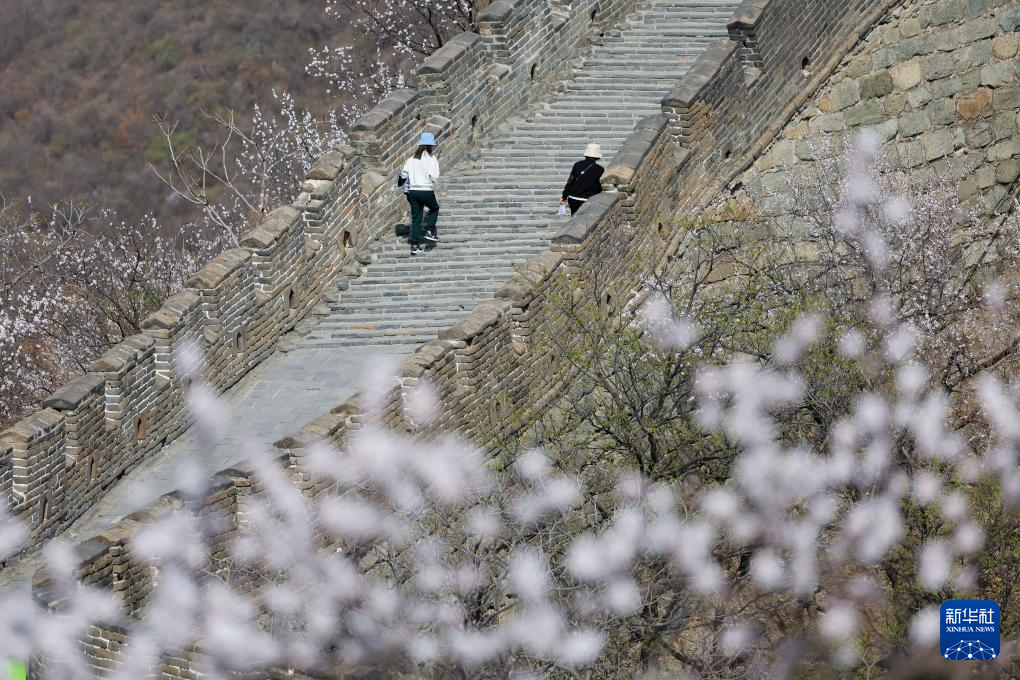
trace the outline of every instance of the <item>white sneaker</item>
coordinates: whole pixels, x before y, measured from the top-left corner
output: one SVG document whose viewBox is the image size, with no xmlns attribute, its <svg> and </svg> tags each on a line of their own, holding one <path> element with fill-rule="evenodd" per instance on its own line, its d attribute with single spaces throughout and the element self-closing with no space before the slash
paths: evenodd
<svg viewBox="0 0 1020 680">
<path fill-rule="evenodd" d="M 438 242 L 439 238 L 437 235 L 430 232 L 425 232 L 423 239 L 433 242 Z"/>
</svg>

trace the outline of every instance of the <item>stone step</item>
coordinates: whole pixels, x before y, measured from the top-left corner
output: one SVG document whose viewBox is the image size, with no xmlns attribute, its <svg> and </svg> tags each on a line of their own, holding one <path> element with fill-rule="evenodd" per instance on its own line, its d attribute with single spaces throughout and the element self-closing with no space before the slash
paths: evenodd
<svg viewBox="0 0 1020 680">
<path fill-rule="evenodd" d="M 544 190 L 547 186 L 562 185 L 573 163 L 581 159 L 579 151 L 572 160 L 549 166 L 540 171 L 545 174 L 529 174 L 529 168 L 519 166 L 512 167 L 508 164 L 482 169 L 475 175 L 465 175 L 457 187 L 445 187 L 436 193 L 440 201 L 440 215 L 443 209 L 442 200 L 445 196 L 449 200 L 487 201 L 501 197 L 507 200 L 520 200 L 517 196 L 507 195 L 505 187 L 495 190 L 488 189 L 490 177 L 503 177 L 510 186 L 519 187 L 529 180 L 536 183 L 532 190 Z M 455 191 L 454 195 L 445 192 Z"/>
<path fill-rule="evenodd" d="M 357 301 L 352 301 L 347 305 L 340 308 L 321 323 L 331 322 L 342 323 L 348 317 L 365 318 L 367 323 L 388 319 L 400 314 L 417 315 L 435 314 L 435 319 L 444 314 L 451 318 L 460 319 L 482 302 L 483 298 L 474 297 L 457 300 L 452 299 L 433 301 L 422 296 Z M 491 298 L 496 289 L 489 290 L 487 297 Z M 310 331 L 313 332 L 322 327 L 321 324 Z"/>
<path fill-rule="evenodd" d="M 564 97 L 545 109 L 567 113 L 576 112 L 586 113 L 594 110 L 623 115 L 638 110 L 643 110 L 650 106 L 658 107 L 661 101 L 661 86 L 657 86 L 652 90 L 641 92 L 632 90 L 628 92 L 628 96 L 619 100 L 596 101 L 589 99 L 590 89 L 572 85 L 565 90 Z"/>
<path fill-rule="evenodd" d="M 461 234 L 445 228 L 441 220 L 436 228 L 441 240 L 437 243 L 429 245 L 441 250 L 455 247 L 462 248 L 473 244 L 481 249 L 499 248 L 504 249 L 521 246 L 530 247 L 534 246 L 544 238 L 548 238 L 547 230 L 543 228 L 541 236 L 537 231 L 533 233 L 508 231 L 504 232 L 495 227 L 488 231 L 480 231 L 476 233 Z M 404 244 L 407 238 L 402 237 L 391 242 L 395 244 Z M 487 234 L 492 234 L 492 240 L 484 238 Z"/>
<path fill-rule="evenodd" d="M 513 243 L 496 232 L 471 234 L 454 240 L 452 236 L 448 239 L 441 234 L 442 242 L 428 244 L 429 249 L 425 254 L 435 259 L 504 257 L 510 259 L 518 259 L 522 257 L 529 257 L 542 250 L 548 248 L 548 241 L 558 230 L 551 226 L 542 237 L 536 237 L 529 241 Z M 410 258 L 410 245 L 405 239 L 381 247 L 378 252 L 379 256 L 378 262 L 393 261 L 400 259 Z"/>
<path fill-rule="evenodd" d="M 451 326 L 468 314 L 470 310 L 464 310 L 458 313 L 447 312 L 437 316 L 427 316 L 427 312 L 399 314 L 390 314 L 384 317 L 372 318 L 367 320 L 336 324 L 321 324 L 313 330 L 310 336 L 321 337 L 334 337 L 365 334 L 377 336 L 383 334 L 395 335 L 400 334 L 418 335 L 430 331 L 435 333 Z"/>
<path fill-rule="evenodd" d="M 490 262 L 477 265 L 459 265 L 455 263 L 439 263 L 427 262 L 423 268 L 420 264 L 417 269 L 413 266 L 424 260 L 422 256 L 416 256 L 411 264 L 404 264 L 389 266 L 385 264 L 377 264 L 371 268 L 368 278 L 359 279 L 358 285 L 352 285 L 349 294 L 355 294 L 366 285 L 383 282 L 388 283 L 401 280 L 427 281 L 436 280 L 449 281 L 473 278 L 478 279 L 497 279 L 512 276 L 515 271 L 514 263 L 505 260 L 499 267 Z M 488 276 L 480 276 L 480 272 L 485 272 Z M 427 277 L 423 272 L 429 272 Z"/>
<path fill-rule="evenodd" d="M 371 334 L 352 334 L 346 337 L 336 338 L 320 338 L 310 335 L 303 339 L 300 344 L 301 347 L 311 349 L 329 349 L 354 346 L 360 347 L 377 347 L 381 350 L 397 345 L 417 346 L 436 338 L 438 333 L 432 332 L 428 332 L 416 335 L 375 336 Z"/>
<path fill-rule="evenodd" d="M 360 325 L 384 322 L 388 319 L 400 319 L 402 314 L 407 320 L 405 326 L 413 323 L 412 318 L 418 318 L 423 321 L 429 320 L 439 323 L 442 318 L 449 324 L 450 320 L 459 320 L 474 309 L 482 301 L 477 299 L 465 299 L 459 304 L 434 305 L 424 301 L 408 298 L 378 301 L 374 304 L 366 304 L 359 307 L 352 306 L 343 308 L 337 318 L 337 323 L 342 323 L 346 317 L 364 319 L 356 323 Z M 321 334 L 334 330 L 334 326 L 323 326 L 321 323 L 310 331 Z M 346 330 L 366 330 L 348 328 Z"/>
<path fill-rule="evenodd" d="M 497 195 L 490 198 L 480 197 L 468 199 L 439 198 L 442 208 L 438 224 L 440 235 L 460 233 L 487 233 L 494 229 L 499 228 L 501 234 L 528 234 L 547 225 L 547 215 L 536 214 L 516 215 L 521 210 L 530 210 L 536 206 L 536 201 L 509 200 Z M 548 194 L 543 194 L 543 204 L 548 198 Z M 405 216 L 404 223 L 409 220 Z M 558 189 L 562 190 L 561 182 Z"/>
<path fill-rule="evenodd" d="M 575 85 L 580 88 L 588 87 L 592 88 L 619 85 L 633 91 L 657 91 L 665 87 L 670 87 L 675 83 L 686 73 L 686 69 L 679 67 L 675 70 L 666 69 L 646 72 L 641 71 L 642 82 L 638 85 L 634 84 L 635 71 L 641 69 L 637 64 L 628 69 L 608 70 L 604 72 L 587 74 L 575 80 Z M 595 101 L 593 105 L 597 107 L 599 102 Z"/>
<path fill-rule="evenodd" d="M 455 270 L 433 270 L 428 267 L 425 256 L 417 256 L 413 259 L 422 263 L 420 272 L 409 271 L 405 276 L 391 278 L 384 274 L 372 275 L 370 269 L 369 278 L 363 277 L 353 282 L 350 289 L 344 294 L 351 296 L 371 292 L 381 287 L 392 289 L 395 283 L 400 283 L 399 290 L 414 291 L 431 288 L 440 283 L 461 284 L 468 282 L 498 282 L 508 280 L 514 273 L 514 269 L 509 266 L 499 268 L 493 267 L 482 271 L 468 272 L 459 272 Z"/>
<path fill-rule="evenodd" d="M 488 149 L 483 162 L 472 164 L 471 169 L 498 171 L 506 162 L 526 163 L 531 161 L 528 156 L 507 146 L 500 146 Z M 579 159 L 584 147 L 582 144 L 580 147 L 564 149 L 551 149 L 547 146 L 542 154 L 535 154 L 541 157 L 533 161 L 538 164 L 550 164 L 554 166 L 565 164 L 569 167 L 574 162 Z M 444 190 L 452 186 L 451 182 L 447 181 L 443 185 Z"/>
<path fill-rule="evenodd" d="M 460 248 L 474 244 L 480 247 L 489 247 L 490 239 L 498 239 L 502 248 L 511 249 L 519 247 L 530 248 L 550 237 L 551 217 L 547 214 L 528 214 L 528 220 L 541 220 L 541 222 L 528 225 L 519 225 L 514 216 L 517 211 L 530 211 L 537 206 L 525 205 L 509 209 L 505 216 L 490 215 L 485 219 L 476 219 L 476 210 L 467 205 L 457 210 L 449 209 L 445 217 L 441 217 L 436 227 L 440 242 L 430 242 L 429 245 L 441 249 L 447 246 L 456 246 Z M 393 236 L 391 243 L 402 244 L 408 242 L 408 236 Z M 541 205 L 548 206 L 550 197 L 546 196 Z M 558 209 L 558 194 L 554 197 Z"/>
<path fill-rule="evenodd" d="M 334 303 L 334 308 L 338 305 L 349 306 L 376 303 L 388 303 L 402 300 L 425 304 L 443 304 L 453 300 L 459 304 L 464 300 L 480 302 L 482 298 L 477 297 L 479 293 L 491 293 L 504 285 L 505 281 L 482 281 L 468 289 L 462 285 L 445 289 L 432 288 L 427 290 L 407 287 L 391 288 L 377 286 L 365 287 L 357 291 L 342 292 L 338 303 Z"/>
<path fill-rule="evenodd" d="M 539 139 L 556 139 L 555 134 L 559 133 L 561 137 L 578 135 L 587 136 L 593 133 L 599 133 L 604 139 L 608 136 L 626 136 L 632 132 L 637 121 L 641 116 L 635 113 L 627 116 L 628 125 L 606 125 L 594 120 L 575 119 L 571 120 L 550 121 L 542 118 L 515 127 L 510 133 L 515 137 L 525 137 Z"/>
<path fill-rule="evenodd" d="M 365 341 L 361 341 L 354 343 L 346 344 L 343 346 L 357 346 L 360 353 L 368 353 L 373 350 L 383 355 L 412 355 L 417 348 L 423 342 L 433 339 L 433 337 L 427 337 L 420 341 L 408 338 L 403 338 L 400 342 L 385 345 L 379 344 L 371 344 Z M 325 349 L 323 348 L 315 347 L 310 344 L 307 345 L 302 342 L 298 345 L 303 349 Z M 331 348 L 336 348 L 340 345 L 335 341 L 320 340 L 319 342 L 332 342 Z"/>
<path fill-rule="evenodd" d="M 532 234 L 548 225 L 549 215 L 541 211 L 542 206 L 548 206 L 551 199 L 557 201 L 563 189 L 562 183 L 558 183 L 556 188 L 529 200 L 513 200 L 494 197 L 490 199 L 484 198 L 440 201 L 446 205 L 438 223 L 439 233 L 444 243 L 448 236 L 455 236 L 459 233 L 483 235 L 489 233 L 496 233 L 500 235 L 521 235 Z"/>
<path fill-rule="evenodd" d="M 657 104 L 658 100 L 654 93 L 643 93 L 629 90 L 619 95 L 614 94 L 598 99 L 593 99 L 591 92 L 570 83 L 565 89 L 562 95 L 545 106 L 542 110 L 580 110 L 593 113 L 609 113 L 626 112 L 632 109 Z"/>
<path fill-rule="evenodd" d="M 507 162 L 527 163 L 534 162 L 538 168 L 548 164 L 554 167 L 565 164 L 569 165 L 579 159 L 584 146 L 573 148 L 552 148 L 547 144 L 543 149 L 543 153 L 539 154 L 526 155 L 508 146 L 500 145 L 489 148 L 484 159 L 470 165 L 470 169 L 498 171 Z M 443 189 L 457 185 L 445 180 L 442 185 Z M 607 144 L 603 149 L 604 154 L 608 145 Z"/>
<path fill-rule="evenodd" d="M 481 214 L 482 204 L 459 204 L 454 208 L 451 201 L 446 202 L 449 206 L 441 216 L 437 226 L 437 233 L 440 237 L 439 246 L 449 243 L 463 243 L 474 241 L 484 244 L 487 236 L 498 237 L 509 246 L 519 245 L 530 246 L 538 240 L 549 237 L 545 230 L 549 225 L 550 215 L 535 211 L 543 205 L 548 206 L 549 195 L 545 195 L 541 204 L 523 203 L 506 209 L 504 213 Z M 526 212 L 528 222 L 520 221 L 514 215 L 519 212 Z M 400 242 L 406 241 L 409 237 L 401 234 Z M 551 197 L 556 200 L 558 209 L 558 192 Z M 506 239 L 514 239 L 513 243 Z"/>
<path fill-rule="evenodd" d="M 726 24 L 738 3 L 721 1 L 717 3 L 699 3 L 693 6 L 686 3 L 663 4 L 652 7 L 642 14 L 643 24 L 647 25 L 651 19 L 662 16 L 679 16 L 688 21 L 693 21 L 699 18 L 703 19 L 706 26 L 714 26 L 716 30 L 726 30 Z"/>
<path fill-rule="evenodd" d="M 530 196 L 541 196 L 553 189 L 562 188 L 570 169 L 571 164 L 562 166 L 562 170 L 545 178 L 530 179 L 523 176 L 515 177 L 502 175 L 506 178 L 497 184 L 490 179 L 474 187 L 469 186 L 443 189 L 443 194 L 436 193 L 438 199 L 446 198 L 448 203 L 455 202 L 459 205 L 466 203 L 488 204 L 497 207 L 494 201 L 500 201 L 513 203 L 528 202 Z M 440 206 L 440 216 L 445 207 L 441 201 Z M 578 155 L 575 160 L 581 160 Z"/>
<path fill-rule="evenodd" d="M 456 276 L 486 272 L 494 273 L 513 270 L 509 259 L 499 259 L 494 256 L 489 258 L 477 258 L 473 260 L 441 262 L 429 261 L 425 266 L 424 270 L 437 275 L 442 274 Z M 424 262 L 424 256 L 416 256 L 407 260 L 382 262 L 378 262 L 371 266 L 366 276 L 358 279 L 359 284 L 383 277 L 392 278 L 395 273 L 404 274 L 414 276 L 423 269 L 419 262 Z M 356 286 L 352 285 L 352 290 L 356 290 Z"/>
<path fill-rule="evenodd" d="M 616 129 L 621 128 L 628 131 L 633 129 L 633 121 L 640 118 L 645 110 L 654 105 L 649 105 L 636 106 L 625 112 L 610 112 L 602 110 L 590 111 L 581 111 L 561 109 L 548 109 L 536 113 L 530 124 L 556 125 L 560 124 L 577 125 L 583 124 L 604 126 L 608 129 Z M 627 119 L 627 123 L 614 124 L 622 118 Z"/>
<path fill-rule="evenodd" d="M 387 311 L 384 315 L 378 312 L 362 311 L 351 311 L 338 321 L 325 321 L 319 324 L 312 332 L 319 332 L 346 324 L 384 323 L 405 324 L 416 321 L 427 322 L 447 322 L 451 319 L 463 318 L 464 314 L 471 310 L 460 307 L 449 307 L 446 309 L 396 310 Z"/>
<path fill-rule="evenodd" d="M 401 319 L 394 314 L 382 319 L 333 325 L 321 325 L 308 335 L 314 338 L 333 338 L 355 336 L 367 336 L 372 337 L 402 335 L 421 335 L 429 332 L 436 333 L 453 325 L 470 312 L 466 310 L 458 314 L 448 314 L 442 317 L 426 318 L 419 314 L 412 313 Z"/>
<path fill-rule="evenodd" d="M 550 133 L 579 130 L 584 131 L 590 131 L 595 125 L 601 133 L 610 133 L 627 134 L 633 130 L 634 124 L 631 119 L 638 117 L 629 115 L 626 122 L 615 122 L 611 123 L 588 116 L 583 118 L 549 119 L 553 117 L 538 116 L 532 121 L 513 127 L 513 134 L 519 134 L 535 132 Z"/>
<path fill-rule="evenodd" d="M 593 54 L 609 46 L 620 45 L 634 45 L 654 49 L 690 50 L 701 47 L 727 34 L 711 28 L 706 35 L 702 26 L 688 26 L 683 22 L 673 21 L 666 13 L 654 16 L 655 22 L 630 27 L 625 34 L 618 36 L 608 36 L 603 39 L 603 44 L 593 51 Z"/>
<path fill-rule="evenodd" d="M 586 57 L 581 68 L 573 74 L 576 79 L 596 74 L 596 69 L 623 70 L 628 68 L 643 69 L 659 62 L 681 65 L 685 70 L 696 62 L 705 46 L 692 46 L 688 49 L 682 49 L 668 43 L 657 45 L 651 42 L 653 38 L 649 35 L 631 45 L 624 43 L 612 43 Z M 642 82 L 636 79 L 633 83 L 636 87 Z M 607 97 L 618 94 L 606 92 Z M 709 43 L 719 38 L 714 38 L 705 42 Z"/>
<path fill-rule="evenodd" d="M 438 262 L 455 262 L 474 259 L 488 255 L 505 257 L 507 261 L 523 261 L 548 250 L 548 239 L 536 239 L 533 246 L 525 248 L 520 246 L 508 246 L 503 238 L 494 238 L 489 241 L 479 240 L 477 245 L 460 244 L 444 248 L 437 248 L 428 251 L 423 255 L 413 257 L 415 261 L 422 257 Z M 404 242 L 396 244 L 388 244 L 380 250 L 380 262 L 390 262 L 411 259 L 409 245 Z M 556 230 L 550 230 L 550 235 L 554 235 Z"/>
<path fill-rule="evenodd" d="M 571 153 L 575 159 L 579 161 L 578 154 L 583 148 L 589 135 L 571 135 L 570 139 L 557 139 L 551 136 L 539 137 L 518 137 L 504 143 L 507 150 L 518 154 L 525 152 L 536 153 L 547 153 L 551 148 L 564 153 Z M 609 157 L 616 153 L 618 149 L 615 145 L 602 144 L 602 149 L 604 156 Z"/>
<path fill-rule="evenodd" d="M 383 315 L 405 313 L 456 312 L 471 311 L 481 300 L 474 297 L 465 297 L 457 298 L 449 297 L 439 298 L 420 296 L 413 298 L 397 298 L 353 300 L 336 305 L 333 309 L 335 315 Z"/>
<path fill-rule="evenodd" d="M 559 180 L 543 182 L 528 182 L 523 180 L 517 181 L 493 182 L 490 189 L 486 190 L 486 195 L 494 198 L 502 196 L 508 201 L 521 201 L 531 197 L 547 195 L 550 191 L 554 193 L 563 187 L 566 178 L 564 174 Z M 446 194 L 449 199 L 461 198 L 470 201 L 476 199 L 478 194 L 467 189 L 458 189 L 456 194 Z M 443 207 L 441 203 L 439 216 L 443 215 Z M 570 167 L 566 167 L 563 171 L 568 172 Z"/>
<path fill-rule="evenodd" d="M 490 198 L 483 197 L 440 200 L 441 209 L 438 225 L 441 238 L 456 236 L 458 228 L 473 229 L 478 233 L 482 233 L 497 229 L 509 236 L 519 237 L 544 227 L 548 221 L 548 214 L 532 214 L 533 210 L 549 204 L 550 197 L 557 200 L 563 189 L 563 182 L 557 182 L 555 188 L 541 194 L 536 198 L 507 197 L 505 192 Z M 405 216 L 402 221 L 407 224 L 409 218 Z M 518 215 L 521 220 L 528 220 L 517 223 Z"/>
<path fill-rule="evenodd" d="M 465 174 L 461 183 L 461 188 L 467 188 L 469 181 L 472 188 L 478 187 L 477 194 L 485 191 L 483 187 L 489 176 L 500 174 L 511 176 L 530 171 L 543 178 L 547 178 L 551 181 L 565 181 L 566 175 L 574 163 L 582 158 L 583 146 L 580 146 L 577 152 L 571 156 L 565 156 L 564 160 L 539 164 L 538 162 L 530 163 L 525 159 L 506 157 L 501 163 L 466 169 L 465 173 L 471 172 L 477 174 Z M 449 189 L 440 189 L 444 191 Z"/>
<path fill-rule="evenodd" d="M 549 215 L 541 212 L 541 206 L 548 205 L 550 198 L 557 201 L 563 187 L 562 183 L 557 183 L 557 189 L 541 194 L 541 200 L 505 200 L 499 198 L 471 200 L 465 199 L 456 202 L 451 200 L 442 201 L 445 206 L 438 223 L 439 233 L 444 243 L 447 236 L 453 236 L 459 233 L 483 235 L 487 233 L 496 233 L 503 235 L 528 234 L 547 226 Z"/>
</svg>

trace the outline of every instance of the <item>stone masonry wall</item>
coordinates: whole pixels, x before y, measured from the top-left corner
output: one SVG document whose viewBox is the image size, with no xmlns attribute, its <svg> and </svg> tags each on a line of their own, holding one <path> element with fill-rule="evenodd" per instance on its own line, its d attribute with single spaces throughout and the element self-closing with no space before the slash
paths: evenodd
<svg viewBox="0 0 1020 680">
<path fill-rule="evenodd" d="M 960 198 L 972 204 L 979 214 L 989 214 L 1016 190 L 1020 171 L 1020 64 L 1018 60 L 1020 9 L 1015 1 L 993 0 L 922 2 L 914 0 L 905 4 L 843 60 L 837 76 L 815 95 L 741 180 L 758 197 L 787 191 L 790 173 L 810 172 L 815 162 L 840 154 L 852 137 L 867 129 L 883 144 L 883 155 L 892 170 L 931 169 L 959 186 Z"/>
<path fill-rule="evenodd" d="M 426 436 L 453 429 L 484 445 L 496 427 L 508 433 L 525 425 L 532 414 L 557 395 L 567 379 L 559 359 L 540 338 L 556 331 L 557 301 L 574 294 L 581 274 L 598 276 L 606 295 L 598 303 L 613 309 L 625 303 L 659 257 L 669 256 L 680 235 L 671 228 L 677 215 L 696 210 L 750 164 L 860 38 L 894 2 L 881 1 L 845 3 L 796 0 L 746 0 L 731 24 L 733 45 L 719 45 L 701 58 L 690 74 L 663 102 L 663 114 L 642 120 L 605 173 L 603 180 L 616 188 L 587 202 L 553 241 L 549 252 L 535 257 L 491 299 L 404 361 L 395 385 L 381 398 L 380 417 L 387 426 Z M 144 565 L 131 565 L 124 555 L 132 534 L 155 514 L 180 508 L 180 494 L 171 494 L 79 546 L 82 578 L 118 588 L 127 611 L 137 613 L 149 579 Z M 318 440 L 340 447 L 362 425 L 358 398 L 338 405 L 276 444 L 276 452 L 295 484 L 310 496 L 323 489 L 309 474 L 303 460 L 307 446 Z M 464 39 L 442 56 L 456 63 L 481 46 L 501 58 L 489 76 L 508 78 L 501 65 L 528 63 L 527 43 L 513 42 L 514 30 L 524 30 L 530 20 L 514 6 L 499 0 L 483 16 L 482 40 Z M 218 474 L 204 511 L 218 513 L 224 527 L 214 551 L 212 570 L 219 569 L 224 546 L 243 525 L 245 500 L 260 496 L 251 470 L 231 469 Z M 440 396 L 442 417 L 427 426 L 413 422 L 406 401 L 409 390 L 427 380 Z M 98 669 L 117 664 L 118 631 L 96 627 L 83 636 L 82 647 Z M 371 130 L 381 130 L 392 118 L 408 122 L 419 99 L 400 92 L 382 108 Z M 199 678 L 191 651 L 166 660 L 161 678 Z M 39 600 L 47 603 L 45 575 L 39 575 L 34 586 Z M 451 119 L 447 128 L 469 134 L 479 121 L 467 128 Z M 424 99 L 457 96 L 439 86 Z M 388 162 L 385 149 L 377 145 L 374 163 Z M 236 588 L 250 587 L 243 577 L 232 575 Z M 358 144 L 373 142 L 367 126 Z M 182 319 L 191 302 L 177 301 Z M 47 678 L 45 659 L 34 665 Z M 802 74 L 805 59 L 816 67 Z M 807 43 L 796 39 L 798 29 L 806 35 Z M 454 118 L 476 114 L 453 111 Z M 569 11 L 556 4 L 549 12 Z M 278 295 L 282 284 L 268 287 Z M 789 25 L 799 17 L 801 29 Z M 426 106 L 429 117 L 440 115 Z"/>
<path fill-rule="evenodd" d="M 872 25 L 893 2 L 877 0 L 815 0 L 811 2 L 779 3 L 766 0 L 748 1 L 742 5 L 729 25 L 730 41 L 720 40 L 708 50 L 684 79 L 663 102 L 663 110 L 669 116 L 671 132 L 681 146 L 691 150 L 692 156 L 685 171 L 702 184 L 711 183 L 711 175 L 721 162 L 731 159 L 738 165 L 748 162 L 777 130 L 776 121 L 793 113 L 805 94 L 813 90 L 834 65 L 832 61 L 841 57 L 857 40 L 859 27 Z"/>
<path fill-rule="evenodd" d="M 325 289 L 363 254 L 366 246 L 398 222 L 406 203 L 391 178 L 423 129 L 438 133 L 444 162 L 455 162 L 481 141 L 486 130 L 537 101 L 587 48 L 588 40 L 616 22 L 633 6 L 633 0 L 580 0 L 568 6 L 546 0 L 497 0 L 479 14 L 479 33 L 458 35 L 423 64 L 418 75 L 418 88 L 394 92 L 354 124 L 350 146 L 328 151 L 308 174 L 294 203 L 276 209 L 242 238 L 239 246 L 214 258 L 180 291 L 143 322 L 143 332 L 114 347 L 89 367 L 88 373 L 58 390 L 45 401 L 43 409 L 0 434 L 0 494 L 9 499 L 11 512 L 26 523 L 31 533 L 28 551 L 61 531 L 94 504 L 118 477 L 185 431 L 189 425 L 183 405 L 187 382 L 174 369 L 173 356 L 182 345 L 194 342 L 205 354 L 208 384 L 222 392 L 272 353 L 277 342 L 317 306 Z"/>
</svg>

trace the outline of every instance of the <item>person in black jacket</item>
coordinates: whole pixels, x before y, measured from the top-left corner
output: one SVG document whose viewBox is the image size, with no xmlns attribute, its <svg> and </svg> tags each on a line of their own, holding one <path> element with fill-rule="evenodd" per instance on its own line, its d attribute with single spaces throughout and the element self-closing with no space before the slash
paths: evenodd
<svg viewBox="0 0 1020 680">
<path fill-rule="evenodd" d="M 562 194 L 560 204 L 568 204 L 572 215 L 581 207 L 588 198 L 602 192 L 600 179 L 605 169 L 596 162 L 602 157 L 600 145 L 592 143 L 587 145 L 584 152 L 585 158 L 574 164 Z"/>
</svg>

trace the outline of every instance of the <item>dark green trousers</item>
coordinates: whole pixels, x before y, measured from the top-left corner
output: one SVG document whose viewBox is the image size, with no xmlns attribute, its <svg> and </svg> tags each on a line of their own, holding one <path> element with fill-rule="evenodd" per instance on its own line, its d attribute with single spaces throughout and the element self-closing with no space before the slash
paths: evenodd
<svg viewBox="0 0 1020 680">
<path fill-rule="evenodd" d="M 424 218 L 424 229 L 435 233 L 439 210 L 439 206 L 434 191 L 410 190 L 407 195 L 411 212 L 410 243 L 414 245 L 422 243 L 423 233 L 423 217 L 424 209 L 428 207 L 428 214 Z"/>
</svg>

